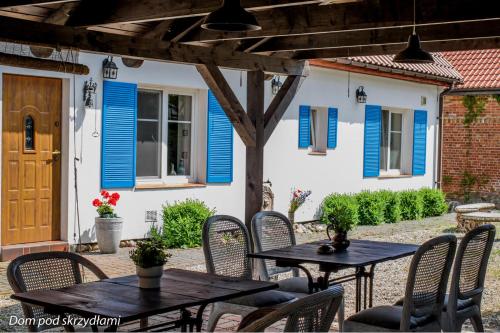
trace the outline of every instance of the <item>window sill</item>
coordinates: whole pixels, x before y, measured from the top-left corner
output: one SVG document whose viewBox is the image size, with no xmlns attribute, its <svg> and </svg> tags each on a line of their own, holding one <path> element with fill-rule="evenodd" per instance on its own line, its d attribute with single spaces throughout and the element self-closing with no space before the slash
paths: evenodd
<svg viewBox="0 0 500 333">
<path fill-rule="evenodd" d="M 136 184 L 135 190 L 159 189 L 175 189 L 194 188 L 202 188 L 206 187 L 206 184 L 196 183 L 182 183 L 176 184 L 156 183 L 138 183 L 140 184 Z"/>
<path fill-rule="evenodd" d="M 406 178 L 410 178 L 413 176 L 411 175 L 401 174 L 403 175 L 382 175 L 377 178 L 380 179 L 389 179 Z"/>
<path fill-rule="evenodd" d="M 309 155 L 316 156 L 325 156 L 328 154 L 325 152 L 312 151 L 308 153 Z"/>
</svg>

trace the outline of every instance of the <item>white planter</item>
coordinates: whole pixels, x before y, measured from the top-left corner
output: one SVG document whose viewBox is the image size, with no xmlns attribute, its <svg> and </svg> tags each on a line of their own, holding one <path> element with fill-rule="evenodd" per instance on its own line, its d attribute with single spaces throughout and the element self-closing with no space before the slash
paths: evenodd
<svg viewBox="0 0 500 333">
<path fill-rule="evenodd" d="M 101 253 L 105 254 L 110 253 L 115 253 L 118 251 L 121 239 L 123 222 L 123 218 L 105 218 L 95 217 L 96 234 L 99 248 Z"/>
<path fill-rule="evenodd" d="M 139 287 L 145 289 L 156 289 L 160 288 L 161 282 L 161 278 L 163 274 L 163 265 L 157 266 L 147 268 L 143 268 L 136 265 L 136 272 L 139 278 Z"/>
</svg>

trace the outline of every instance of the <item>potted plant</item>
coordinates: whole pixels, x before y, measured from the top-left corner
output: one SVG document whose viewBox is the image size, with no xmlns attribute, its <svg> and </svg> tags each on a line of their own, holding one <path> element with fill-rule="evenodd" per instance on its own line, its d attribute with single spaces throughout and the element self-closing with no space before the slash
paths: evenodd
<svg viewBox="0 0 500 333">
<path fill-rule="evenodd" d="M 130 257 L 134 262 L 136 266 L 136 272 L 139 278 L 139 288 L 152 289 L 160 288 L 161 280 L 163 273 L 163 266 L 168 260 L 170 254 L 166 252 L 166 247 L 164 242 L 156 236 L 152 238 L 137 242 L 136 248 L 130 251 Z"/>
<path fill-rule="evenodd" d="M 293 224 L 295 220 L 295 213 L 305 202 L 312 192 L 310 191 L 303 191 L 299 189 L 297 189 L 292 191 L 292 195 L 288 212 L 288 217 L 291 223 Z"/>
<path fill-rule="evenodd" d="M 117 216 L 117 215 L 113 210 L 121 196 L 117 193 L 110 193 L 104 190 L 100 192 L 100 197 L 93 200 L 92 204 L 96 209 L 99 216 L 95 218 L 96 234 L 99 248 L 101 253 L 117 253 L 120 244 L 123 224 L 123 218 Z"/>
<path fill-rule="evenodd" d="M 322 213 L 321 218 L 322 222 L 328 225 L 327 230 L 328 237 L 332 240 L 332 245 L 336 251 L 342 251 L 347 249 L 351 242 L 347 238 L 347 233 L 357 225 L 359 219 L 358 214 L 358 205 L 356 201 L 352 196 L 340 194 L 331 194 L 323 202 L 321 208 Z M 331 236 L 330 231 L 333 231 L 335 234 Z"/>
</svg>

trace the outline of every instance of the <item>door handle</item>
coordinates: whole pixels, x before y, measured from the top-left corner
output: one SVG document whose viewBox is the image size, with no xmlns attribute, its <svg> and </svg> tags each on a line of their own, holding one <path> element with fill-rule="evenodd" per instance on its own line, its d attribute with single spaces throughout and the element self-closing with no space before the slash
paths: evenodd
<svg viewBox="0 0 500 333">
<path fill-rule="evenodd" d="M 56 151 L 55 149 L 52 153 L 53 159 L 54 161 L 58 161 L 59 159 L 60 154 L 61 156 L 61 151 L 60 151 L 56 149 Z"/>
</svg>

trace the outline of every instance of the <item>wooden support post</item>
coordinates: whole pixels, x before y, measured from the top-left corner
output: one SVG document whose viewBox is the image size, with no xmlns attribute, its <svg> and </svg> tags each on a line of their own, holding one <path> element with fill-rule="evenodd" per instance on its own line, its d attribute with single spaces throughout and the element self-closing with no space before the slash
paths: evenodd
<svg viewBox="0 0 500 333">
<path fill-rule="evenodd" d="M 261 210 L 263 198 L 263 174 L 264 152 L 265 139 L 264 134 L 264 72 L 260 71 L 251 71 L 247 73 L 247 113 L 255 128 L 255 146 L 246 146 L 246 174 L 245 215 L 245 224 L 250 231 L 252 217 Z"/>
</svg>

